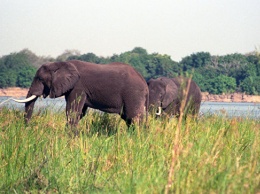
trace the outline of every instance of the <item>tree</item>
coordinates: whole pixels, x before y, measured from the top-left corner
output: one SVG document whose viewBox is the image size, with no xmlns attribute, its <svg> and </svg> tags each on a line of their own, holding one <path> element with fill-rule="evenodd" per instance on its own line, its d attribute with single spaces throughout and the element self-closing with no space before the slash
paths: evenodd
<svg viewBox="0 0 260 194">
<path fill-rule="evenodd" d="M 210 53 L 206 52 L 197 52 L 199 53 L 190 54 L 192 55 L 183 58 L 180 63 L 181 63 L 183 67 L 183 71 L 187 71 L 192 69 L 195 68 L 204 67 L 211 63 L 211 57 Z"/>
<path fill-rule="evenodd" d="M 243 91 L 247 93 L 248 94 L 252 95 L 256 95 L 260 94 L 260 76 L 249 76 L 243 80 L 240 85 L 242 90 Z"/>
<path fill-rule="evenodd" d="M 230 93 L 234 92 L 236 88 L 236 82 L 235 78 L 229 77 L 224 75 L 220 75 L 216 77 L 209 80 L 210 88 L 208 88 L 208 92 L 213 94 L 217 94 Z"/>
<path fill-rule="evenodd" d="M 36 71 L 36 68 L 32 66 L 29 62 L 27 55 L 22 52 L 18 53 L 15 53 L 2 57 L 0 61 L 0 67 L 1 71 L 0 76 L 0 88 L 11 87 L 17 86 L 22 87 L 28 87 L 31 82 Z"/>
<path fill-rule="evenodd" d="M 192 74 L 192 78 L 195 83 L 199 86 L 202 92 L 206 92 L 208 88 L 207 83 L 204 76 L 201 74 L 197 72 L 195 72 Z"/>
<path fill-rule="evenodd" d="M 147 55 L 148 54 L 146 50 L 146 49 L 139 47 L 135 47 L 131 52 L 131 53 L 135 53 L 141 55 Z"/>
<path fill-rule="evenodd" d="M 174 61 L 172 61 L 169 55 L 162 55 L 157 53 L 149 54 L 148 54 L 146 50 L 140 47 L 135 47 L 132 51 L 128 51 L 120 54 L 121 55 L 113 55 L 110 59 L 111 62 L 114 61 L 126 63 L 131 65 L 144 76 L 144 77 L 147 81 L 148 79 L 162 76 L 171 77 L 178 75 L 178 73 L 181 69 L 178 63 Z"/>
<path fill-rule="evenodd" d="M 93 53 L 86 53 L 88 54 L 79 55 L 81 56 L 74 55 L 67 58 L 67 60 L 72 60 L 74 59 L 84 61 L 98 64 L 103 63 L 108 63 L 109 60 L 103 57 L 99 57 L 97 56 Z"/>
<path fill-rule="evenodd" d="M 26 56 L 27 60 L 27 62 L 38 69 L 40 66 L 46 63 L 55 61 L 56 60 L 49 56 L 47 57 L 42 56 L 38 56 L 34 53 L 28 49 L 23 49 L 23 50 L 18 53 L 21 54 L 25 56 Z"/>
<path fill-rule="evenodd" d="M 56 61 L 66 61 L 69 57 L 73 56 L 77 56 L 81 54 L 80 53 L 78 50 L 65 50 L 63 53 L 56 58 Z"/>
<path fill-rule="evenodd" d="M 16 86 L 24 88 L 26 88 L 30 87 L 30 86 L 32 82 L 32 78 L 34 77 L 35 73 L 35 68 L 31 67 L 25 67 L 25 68 L 21 70 L 18 74 L 16 81 Z"/>
</svg>

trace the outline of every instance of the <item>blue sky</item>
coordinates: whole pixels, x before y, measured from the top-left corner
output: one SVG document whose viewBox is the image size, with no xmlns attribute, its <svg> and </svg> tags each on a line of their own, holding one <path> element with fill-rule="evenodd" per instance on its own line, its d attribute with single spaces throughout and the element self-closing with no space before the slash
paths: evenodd
<svg viewBox="0 0 260 194">
<path fill-rule="evenodd" d="M 158 52 L 157 53 L 170 55 L 173 60 L 178 61 L 184 57 L 194 53 L 202 51 L 209 52 L 213 55 L 222 55 L 234 53 L 246 53 L 255 50 L 255 47 L 260 47 L 260 0 L 156 0 L 133 0 L 129 1 L 117 0 L 1 0 L 0 13 L 0 56 L 6 55 L 27 48 L 36 54 L 42 56 L 49 56 L 56 57 L 61 54 L 66 50 L 78 50 L 81 54 L 92 52 L 99 56 L 110 56 L 131 50 L 137 46 L 143 47 L 150 53 Z"/>
</svg>

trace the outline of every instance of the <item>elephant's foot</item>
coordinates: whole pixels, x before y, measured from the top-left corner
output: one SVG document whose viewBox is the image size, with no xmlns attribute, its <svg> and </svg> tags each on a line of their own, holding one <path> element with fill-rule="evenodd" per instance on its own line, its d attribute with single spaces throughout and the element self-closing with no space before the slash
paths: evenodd
<svg viewBox="0 0 260 194">
<path fill-rule="evenodd" d="M 65 127 L 66 131 L 71 136 L 69 137 L 74 137 L 74 138 L 79 136 L 79 134 L 80 134 L 78 129 L 76 125 L 72 125 L 67 123 Z"/>
</svg>

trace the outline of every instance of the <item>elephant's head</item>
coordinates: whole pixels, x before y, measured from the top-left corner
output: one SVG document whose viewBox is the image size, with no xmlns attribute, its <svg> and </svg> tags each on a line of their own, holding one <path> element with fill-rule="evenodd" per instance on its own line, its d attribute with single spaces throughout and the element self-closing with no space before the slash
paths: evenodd
<svg viewBox="0 0 260 194">
<path fill-rule="evenodd" d="M 79 73 L 75 65 L 70 62 L 54 62 L 52 63 L 48 63 L 41 66 L 36 73 L 30 88 L 27 95 L 27 99 L 18 101 L 25 103 L 25 113 L 26 111 L 25 117 L 26 123 L 30 120 L 33 110 L 35 102 L 39 96 L 43 95 L 44 99 L 49 95 L 50 98 L 54 98 L 62 96 L 73 88 L 75 84 L 79 79 Z"/>
<path fill-rule="evenodd" d="M 175 83 L 168 78 L 161 77 L 161 78 L 154 79 L 150 79 L 147 84 L 148 84 L 149 90 L 149 107 L 153 109 L 154 107 L 158 112 L 155 114 L 160 115 L 161 113 L 161 109 L 166 109 L 177 97 L 177 93 L 178 89 Z"/>
</svg>

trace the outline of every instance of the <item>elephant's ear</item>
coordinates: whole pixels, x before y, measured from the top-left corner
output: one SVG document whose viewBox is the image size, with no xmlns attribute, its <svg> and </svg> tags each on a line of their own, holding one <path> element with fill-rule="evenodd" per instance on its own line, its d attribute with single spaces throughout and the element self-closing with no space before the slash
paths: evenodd
<svg viewBox="0 0 260 194">
<path fill-rule="evenodd" d="M 170 105 L 175 99 L 176 101 L 177 95 L 178 90 L 176 84 L 170 80 L 168 81 L 167 82 L 165 92 L 165 94 L 162 101 L 162 108 L 164 109 Z"/>
<path fill-rule="evenodd" d="M 59 97 L 63 95 L 68 91 L 72 89 L 77 81 L 78 81 L 80 76 L 78 71 L 75 65 L 69 62 L 55 62 L 57 63 L 52 63 L 54 64 L 50 66 L 51 74 L 52 78 L 50 92 L 50 98 L 54 98 Z"/>
</svg>

